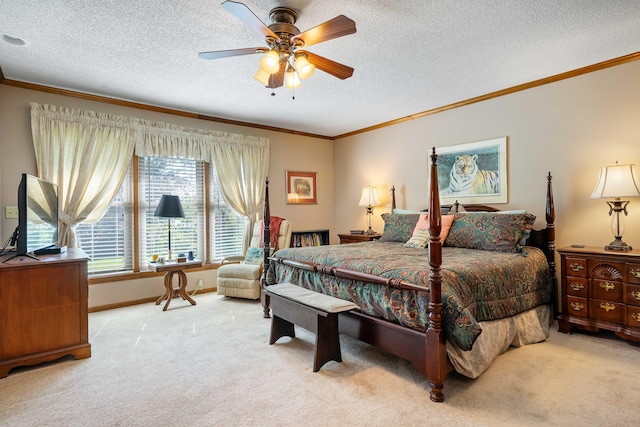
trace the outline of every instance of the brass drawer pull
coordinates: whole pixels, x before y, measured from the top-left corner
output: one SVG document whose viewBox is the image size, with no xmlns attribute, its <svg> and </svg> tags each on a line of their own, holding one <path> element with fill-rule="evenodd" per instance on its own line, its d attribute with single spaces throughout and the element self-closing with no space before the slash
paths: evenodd
<svg viewBox="0 0 640 427">
<path fill-rule="evenodd" d="M 630 316 L 638 322 L 640 322 L 640 313 L 636 312 L 637 313 L 634 313 Z"/>
<path fill-rule="evenodd" d="M 636 300 L 640 301 L 640 291 L 632 291 L 631 294 L 632 297 Z"/>
<path fill-rule="evenodd" d="M 611 282 L 601 282 L 599 286 L 605 290 L 607 292 L 615 289 L 615 284 Z"/>
<path fill-rule="evenodd" d="M 614 304 L 607 302 L 602 302 L 604 303 L 600 303 L 600 308 L 604 309 L 607 312 L 615 310 L 615 308 L 616 308 Z"/>
<path fill-rule="evenodd" d="M 584 309 L 586 307 L 581 303 L 577 302 L 573 302 L 572 301 L 571 306 L 575 311 L 580 311 Z"/>
<path fill-rule="evenodd" d="M 629 272 L 631 272 L 631 274 L 637 278 L 640 278 L 640 269 L 633 269 Z"/>
<path fill-rule="evenodd" d="M 584 269 L 584 265 L 583 265 L 579 263 L 574 263 L 576 262 L 572 263 L 569 266 L 573 271 L 578 272 Z"/>
<path fill-rule="evenodd" d="M 576 282 L 571 282 L 569 286 L 575 291 L 579 291 L 583 289 L 584 289 L 584 285 L 582 283 Z"/>
</svg>

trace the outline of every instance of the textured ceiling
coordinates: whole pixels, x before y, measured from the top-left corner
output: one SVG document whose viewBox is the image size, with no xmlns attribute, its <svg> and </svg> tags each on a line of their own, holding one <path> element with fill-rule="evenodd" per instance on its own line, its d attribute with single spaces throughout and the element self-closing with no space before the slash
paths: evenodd
<svg viewBox="0 0 640 427">
<path fill-rule="evenodd" d="M 198 57 L 198 52 L 260 46 L 265 45 L 262 37 L 220 6 L 221 0 L 55 0 L 1 0 L 0 5 L 0 33 L 26 40 L 23 47 L 0 41 L 0 68 L 6 79 L 39 84 L 206 115 L 326 136 L 340 135 L 640 51 L 640 1 L 636 0 L 457 0 L 375 0 L 247 0 L 243 2 L 265 23 L 269 24 L 269 11 L 276 6 L 289 6 L 299 11 L 297 26 L 301 32 L 342 14 L 356 21 L 357 33 L 308 47 L 309 51 L 355 68 L 354 76 L 344 81 L 318 70 L 294 94 L 281 88 L 273 93 L 251 77 L 257 72 L 260 56 L 251 55 L 206 61 Z"/>
</svg>

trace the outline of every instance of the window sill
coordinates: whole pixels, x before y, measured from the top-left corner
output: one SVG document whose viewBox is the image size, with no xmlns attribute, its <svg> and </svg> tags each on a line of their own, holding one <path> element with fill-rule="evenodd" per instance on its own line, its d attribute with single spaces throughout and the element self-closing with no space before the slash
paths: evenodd
<svg viewBox="0 0 640 427">
<path fill-rule="evenodd" d="M 143 271 L 139 272 L 130 272 L 102 275 L 90 276 L 88 280 L 88 285 L 93 285 L 114 282 L 133 280 L 157 276 L 163 276 L 165 273 L 158 273 L 150 271 Z M 202 267 L 189 269 L 186 271 L 195 271 L 216 270 L 221 264 L 221 262 L 215 262 L 215 263 L 203 265 Z"/>
</svg>

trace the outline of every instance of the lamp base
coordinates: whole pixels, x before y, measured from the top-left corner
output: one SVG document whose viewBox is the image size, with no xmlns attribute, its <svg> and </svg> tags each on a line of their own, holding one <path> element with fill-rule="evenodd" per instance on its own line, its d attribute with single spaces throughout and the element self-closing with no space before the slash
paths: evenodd
<svg viewBox="0 0 640 427">
<path fill-rule="evenodd" d="M 367 229 L 369 230 L 366 230 L 364 234 L 370 235 L 379 234 L 371 228 Z"/>
<path fill-rule="evenodd" d="M 631 249 L 633 248 L 626 243 L 621 240 L 621 236 L 616 236 L 614 241 L 604 247 L 605 250 L 617 251 L 621 251 L 626 252 L 633 250 Z"/>
</svg>

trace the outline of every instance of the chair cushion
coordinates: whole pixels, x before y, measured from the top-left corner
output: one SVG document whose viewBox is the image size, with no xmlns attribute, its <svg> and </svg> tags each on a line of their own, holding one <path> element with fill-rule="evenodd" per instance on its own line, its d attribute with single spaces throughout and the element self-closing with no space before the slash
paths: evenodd
<svg viewBox="0 0 640 427">
<path fill-rule="evenodd" d="M 230 264 L 224 265 L 219 267 L 217 274 L 218 278 L 232 278 L 250 280 L 256 280 L 260 278 L 262 271 L 261 265 L 255 264 L 244 264 Z"/>
</svg>

